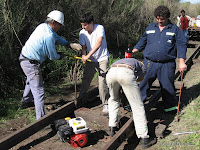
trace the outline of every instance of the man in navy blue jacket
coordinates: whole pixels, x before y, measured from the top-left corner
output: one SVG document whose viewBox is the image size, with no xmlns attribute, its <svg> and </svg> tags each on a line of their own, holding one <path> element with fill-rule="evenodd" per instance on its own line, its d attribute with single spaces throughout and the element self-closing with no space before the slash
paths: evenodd
<svg viewBox="0 0 200 150">
<path fill-rule="evenodd" d="M 154 14 L 156 18 L 157 22 L 152 24 L 147 27 L 143 35 L 132 51 L 133 53 L 144 50 L 143 52 L 144 58 L 144 63 L 147 70 L 147 73 L 140 85 L 141 92 L 143 101 L 146 99 L 148 91 L 149 91 L 150 87 L 157 77 L 159 80 L 162 92 L 162 97 L 164 104 L 164 111 L 173 113 L 177 111 L 178 100 L 176 96 L 174 85 L 174 77 L 176 66 L 175 60 L 178 53 L 179 65 L 179 72 L 185 71 L 187 67 L 185 63 L 187 47 L 187 40 L 182 32 L 176 25 L 171 23 L 169 19 L 170 15 L 169 9 L 165 6 L 161 5 L 156 8 Z"/>
</svg>

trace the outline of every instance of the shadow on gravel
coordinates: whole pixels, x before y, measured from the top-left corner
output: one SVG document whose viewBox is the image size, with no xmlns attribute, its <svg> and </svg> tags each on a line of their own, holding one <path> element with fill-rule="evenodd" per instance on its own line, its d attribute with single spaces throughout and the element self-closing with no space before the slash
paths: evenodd
<svg viewBox="0 0 200 150">
<path fill-rule="evenodd" d="M 105 131 L 101 130 L 97 130 L 99 131 L 94 131 L 90 133 L 89 132 L 88 139 L 88 143 L 84 146 L 87 147 L 88 147 L 88 146 L 97 144 L 100 140 L 104 139 L 105 136 L 109 136 L 108 135 Z"/>
<path fill-rule="evenodd" d="M 134 150 L 140 143 L 140 141 L 137 137 L 135 133 L 134 135 L 129 138 L 128 137 L 127 144 L 126 143 L 123 149 L 124 150 Z"/>
<path fill-rule="evenodd" d="M 197 84 L 189 88 L 182 91 L 181 97 L 181 101 L 180 110 L 187 105 L 193 100 L 197 98 L 200 94 L 199 90 L 200 92 L 200 83 L 198 84 Z"/>
<path fill-rule="evenodd" d="M 81 107 L 89 108 L 89 109 L 97 106 L 102 107 L 101 103 L 102 105 L 102 103 L 99 97 L 96 97 L 95 100 L 94 100 L 90 102 L 88 101 L 87 103 L 82 105 Z"/>
<path fill-rule="evenodd" d="M 21 147 L 17 150 L 24 150 L 31 149 L 29 148 L 36 146 L 34 145 L 38 145 L 38 144 L 43 142 L 47 140 L 56 135 L 56 131 L 51 130 L 48 134 L 44 136 L 32 141 L 32 142 L 27 144 L 27 145 Z"/>
</svg>

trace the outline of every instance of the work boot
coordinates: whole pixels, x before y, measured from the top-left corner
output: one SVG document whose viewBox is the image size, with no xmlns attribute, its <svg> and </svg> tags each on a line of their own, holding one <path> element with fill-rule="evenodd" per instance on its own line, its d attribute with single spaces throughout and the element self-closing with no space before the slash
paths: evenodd
<svg viewBox="0 0 200 150">
<path fill-rule="evenodd" d="M 148 137 L 150 138 L 141 138 L 142 148 L 145 149 L 150 147 L 156 143 L 157 141 L 157 139 L 152 137 Z"/>
<path fill-rule="evenodd" d="M 22 102 L 21 104 L 21 108 L 24 109 L 31 107 L 34 107 L 34 102 Z"/>
<path fill-rule="evenodd" d="M 118 129 L 117 127 L 109 127 L 110 129 L 110 136 L 113 137 Z"/>
</svg>

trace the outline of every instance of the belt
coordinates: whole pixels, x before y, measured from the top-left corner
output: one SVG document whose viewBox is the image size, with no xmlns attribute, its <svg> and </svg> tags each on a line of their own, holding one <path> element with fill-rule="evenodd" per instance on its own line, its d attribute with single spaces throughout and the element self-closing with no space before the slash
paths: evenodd
<svg viewBox="0 0 200 150">
<path fill-rule="evenodd" d="M 41 64 L 36 60 L 32 60 L 28 58 L 21 54 L 24 58 L 25 59 L 19 59 L 20 62 L 25 61 L 23 60 L 27 60 L 32 64 Z"/>
<path fill-rule="evenodd" d="M 131 66 L 126 64 L 115 64 L 111 66 L 114 67 L 122 67 L 127 68 L 133 70 L 135 69 Z"/>
<path fill-rule="evenodd" d="M 159 60 L 155 61 L 150 59 L 146 57 L 146 59 L 156 63 L 162 63 L 175 62 L 175 59 L 168 60 L 162 61 L 157 61 Z"/>
</svg>

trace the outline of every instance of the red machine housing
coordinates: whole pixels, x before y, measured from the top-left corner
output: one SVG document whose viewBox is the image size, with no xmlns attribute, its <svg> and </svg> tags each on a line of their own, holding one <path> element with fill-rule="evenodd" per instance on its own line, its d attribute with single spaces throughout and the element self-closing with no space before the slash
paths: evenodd
<svg viewBox="0 0 200 150">
<path fill-rule="evenodd" d="M 88 141 L 88 135 L 86 133 L 82 133 L 80 134 L 76 134 L 71 136 L 69 141 L 68 142 L 71 146 L 76 147 L 82 147 L 86 145 Z"/>
</svg>

